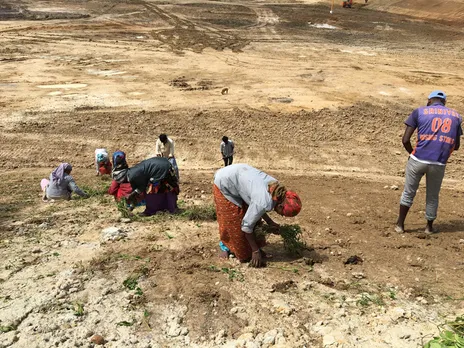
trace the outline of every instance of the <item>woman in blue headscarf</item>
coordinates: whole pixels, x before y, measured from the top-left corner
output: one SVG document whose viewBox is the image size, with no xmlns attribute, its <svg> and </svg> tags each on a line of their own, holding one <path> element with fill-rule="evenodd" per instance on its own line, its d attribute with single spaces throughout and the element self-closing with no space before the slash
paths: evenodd
<svg viewBox="0 0 464 348">
<path fill-rule="evenodd" d="M 72 170 L 72 166 L 68 163 L 61 163 L 50 175 L 50 180 L 42 179 L 41 183 L 41 187 L 43 192 L 43 201 L 47 201 L 49 199 L 63 199 L 70 200 L 72 192 L 73 192 L 82 197 L 86 198 L 90 197 L 86 193 L 79 188 L 70 174 Z"/>
<path fill-rule="evenodd" d="M 132 191 L 132 186 L 128 183 L 121 183 L 113 179 L 113 180 L 108 191 L 109 194 L 114 196 L 115 199 L 118 203 L 122 199 L 129 195 Z M 124 170 L 129 168 L 126 159 L 126 154 L 122 151 L 117 151 L 113 153 L 113 173 Z M 129 209 L 132 210 L 134 206 L 130 206 Z"/>
</svg>

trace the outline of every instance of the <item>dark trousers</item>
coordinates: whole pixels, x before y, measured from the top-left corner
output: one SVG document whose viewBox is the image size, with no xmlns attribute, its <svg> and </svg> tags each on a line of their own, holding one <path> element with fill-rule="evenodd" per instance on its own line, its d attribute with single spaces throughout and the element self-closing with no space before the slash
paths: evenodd
<svg viewBox="0 0 464 348">
<path fill-rule="evenodd" d="M 232 164 L 233 162 L 233 156 L 229 156 L 231 157 L 227 157 L 223 158 L 224 162 L 224 166 L 227 166 Z"/>
</svg>

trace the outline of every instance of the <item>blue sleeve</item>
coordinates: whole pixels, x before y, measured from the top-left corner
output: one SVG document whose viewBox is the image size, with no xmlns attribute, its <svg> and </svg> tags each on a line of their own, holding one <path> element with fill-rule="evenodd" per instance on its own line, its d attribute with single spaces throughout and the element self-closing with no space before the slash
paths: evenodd
<svg viewBox="0 0 464 348">
<path fill-rule="evenodd" d="M 79 188 L 72 177 L 71 176 L 68 182 L 68 187 L 71 192 L 73 192 L 82 197 L 85 197 L 87 194 Z"/>
<path fill-rule="evenodd" d="M 418 127 L 418 119 L 419 113 L 418 109 L 415 109 L 409 116 L 405 121 L 405 125 L 409 126 L 415 129 L 416 128 Z"/>
<path fill-rule="evenodd" d="M 248 208 L 244 217 L 242 221 L 241 228 L 243 232 L 248 233 L 252 233 L 256 224 L 262 217 L 266 212 L 266 209 L 256 204 L 251 203 Z"/>
</svg>

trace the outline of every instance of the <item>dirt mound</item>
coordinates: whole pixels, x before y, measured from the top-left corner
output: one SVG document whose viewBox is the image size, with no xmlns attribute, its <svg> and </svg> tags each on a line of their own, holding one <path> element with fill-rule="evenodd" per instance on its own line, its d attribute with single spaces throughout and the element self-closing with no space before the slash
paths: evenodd
<svg viewBox="0 0 464 348">
<path fill-rule="evenodd" d="M 382 11 L 386 11 L 399 14 L 404 14 L 416 17 L 454 22 L 463 23 L 464 19 L 464 2 L 459 0 L 436 1 L 420 0 L 386 0 L 382 1 L 373 1 L 368 6 L 369 8 Z"/>
</svg>

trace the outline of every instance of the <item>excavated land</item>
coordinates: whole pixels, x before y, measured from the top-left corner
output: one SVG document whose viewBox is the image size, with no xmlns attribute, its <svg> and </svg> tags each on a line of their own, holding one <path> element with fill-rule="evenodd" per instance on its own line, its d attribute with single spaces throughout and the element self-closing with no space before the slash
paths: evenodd
<svg viewBox="0 0 464 348">
<path fill-rule="evenodd" d="M 408 155 L 402 146 L 403 122 L 413 109 L 425 103 L 429 91 L 442 88 L 449 96 L 447 105 L 464 113 L 464 35 L 460 2 L 440 1 L 428 11 L 420 2 L 377 1 L 357 2 L 348 10 L 335 3 L 334 14 L 329 14 L 331 2 L 301 1 L 230 1 L 2 0 L 0 10 L 0 347 L 183 347 L 421 347 L 439 332 L 438 326 L 464 313 L 464 192 L 461 150 L 453 153 L 446 170 L 436 225 L 440 234 L 424 235 L 425 186 L 421 186 L 407 221 L 407 234 L 397 235 L 394 229 Z M 222 164 L 218 146 L 224 133 L 236 142 L 235 162 L 248 163 L 271 174 L 300 195 L 304 209 L 292 220 L 271 214 L 279 224 L 300 224 L 307 248 L 300 256 L 286 253 L 279 236 L 271 236 L 265 249 L 271 256 L 265 269 L 253 269 L 232 259 L 218 259 L 218 227 L 211 212 L 213 175 Z M 111 179 L 94 176 L 94 149 L 125 150 L 130 165 L 154 155 L 156 137 L 165 132 L 175 141 L 181 180 L 180 206 L 184 214 L 137 218 L 123 217 L 111 196 L 104 193 Z M 43 204 L 39 184 L 60 162 L 71 162 L 76 183 L 92 194 L 90 198 Z M 108 240 L 105 232 L 111 226 L 117 240 Z M 345 263 L 352 256 L 359 256 L 356 264 Z M 203 214 L 188 214 L 202 208 Z"/>
</svg>

